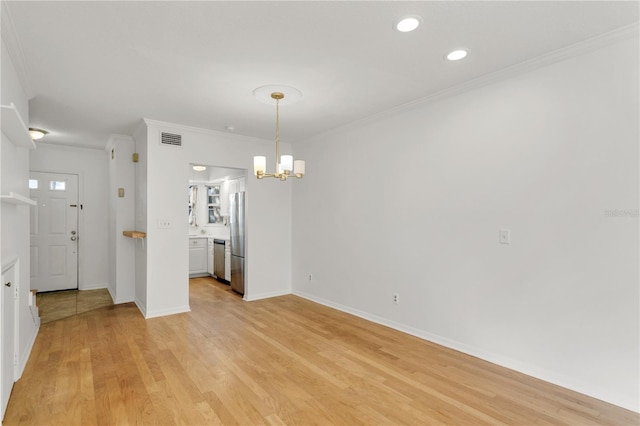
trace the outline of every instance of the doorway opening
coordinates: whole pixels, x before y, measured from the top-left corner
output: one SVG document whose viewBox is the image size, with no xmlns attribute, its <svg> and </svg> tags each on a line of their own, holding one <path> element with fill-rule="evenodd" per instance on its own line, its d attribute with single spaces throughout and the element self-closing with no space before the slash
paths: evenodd
<svg viewBox="0 0 640 426">
<path fill-rule="evenodd" d="M 214 277 L 219 283 L 228 284 L 230 289 L 240 296 L 245 294 L 244 266 L 246 261 L 245 242 L 245 209 L 247 169 L 233 168 L 191 163 L 189 167 L 188 197 L 189 261 L 189 278 Z"/>
</svg>

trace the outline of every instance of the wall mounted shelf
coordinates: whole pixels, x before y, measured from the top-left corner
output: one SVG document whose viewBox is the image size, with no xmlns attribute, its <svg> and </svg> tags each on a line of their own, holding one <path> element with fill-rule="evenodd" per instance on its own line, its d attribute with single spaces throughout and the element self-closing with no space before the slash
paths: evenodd
<svg viewBox="0 0 640 426">
<path fill-rule="evenodd" d="M 36 146 L 29 134 L 28 129 L 21 117 L 17 109 L 13 103 L 9 105 L 0 105 L 1 113 L 2 131 L 11 141 L 16 147 L 24 147 L 35 150 Z"/>
<path fill-rule="evenodd" d="M 146 237 L 146 233 L 145 232 L 137 231 L 123 231 L 123 235 L 127 237 L 137 239 L 141 239 Z"/>
<path fill-rule="evenodd" d="M 8 195 L 0 195 L 0 198 L 3 204 L 4 203 L 19 205 L 31 205 L 35 206 L 36 202 L 26 197 L 20 195 L 10 191 Z"/>
</svg>

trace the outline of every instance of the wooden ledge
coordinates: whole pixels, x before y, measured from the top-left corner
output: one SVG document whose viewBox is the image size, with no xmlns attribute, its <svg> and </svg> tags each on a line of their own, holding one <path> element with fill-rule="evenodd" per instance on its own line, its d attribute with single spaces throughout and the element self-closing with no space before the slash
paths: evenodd
<svg viewBox="0 0 640 426">
<path fill-rule="evenodd" d="M 144 238 L 146 237 L 146 233 L 145 232 L 137 231 L 123 231 L 123 235 L 127 237 L 136 239 L 140 238 Z"/>
</svg>

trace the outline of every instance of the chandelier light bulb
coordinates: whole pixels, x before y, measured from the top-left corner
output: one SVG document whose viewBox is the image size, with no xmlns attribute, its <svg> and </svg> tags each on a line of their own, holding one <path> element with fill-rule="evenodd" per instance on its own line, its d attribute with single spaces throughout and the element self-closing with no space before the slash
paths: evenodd
<svg viewBox="0 0 640 426">
<path fill-rule="evenodd" d="M 264 174 L 266 171 L 266 157 L 264 156 L 254 156 L 254 175 L 259 176 L 260 174 Z"/>
</svg>

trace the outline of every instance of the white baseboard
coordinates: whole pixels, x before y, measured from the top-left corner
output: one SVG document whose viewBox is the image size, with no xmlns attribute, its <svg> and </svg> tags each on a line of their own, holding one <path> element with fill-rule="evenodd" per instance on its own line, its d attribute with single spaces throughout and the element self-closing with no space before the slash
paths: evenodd
<svg viewBox="0 0 640 426">
<path fill-rule="evenodd" d="M 78 291 L 94 290 L 106 288 L 108 288 L 108 284 L 106 283 L 94 283 L 92 284 L 84 284 L 78 287 Z"/>
<path fill-rule="evenodd" d="M 151 311 L 147 311 L 145 315 L 145 319 L 147 319 L 164 316 L 182 313 L 190 312 L 190 305 L 185 306 L 159 310 Z"/>
<path fill-rule="evenodd" d="M 118 298 L 115 296 L 111 287 L 107 287 L 107 289 L 114 304 L 120 304 L 132 302 L 135 302 L 135 298 L 132 296 L 128 297 L 124 297 Z"/>
<path fill-rule="evenodd" d="M 136 298 L 134 301 L 140 312 L 142 313 L 143 317 L 147 318 L 146 311 L 146 307 L 140 300 Z"/>
<path fill-rule="evenodd" d="M 249 295 L 245 293 L 244 297 L 242 298 L 246 301 L 254 301 L 258 300 L 287 295 L 293 293 L 289 290 L 284 290 L 286 291 L 265 292 L 267 293 L 251 294 Z"/>
<path fill-rule="evenodd" d="M 294 290 L 292 294 L 312 301 L 394 329 L 437 344 L 481 359 L 492 363 L 539 379 L 586 395 L 635 412 L 640 412 L 639 402 L 625 395 L 616 395 L 609 391 L 594 388 L 593 386 L 559 374 L 531 365 L 514 360 L 507 357 L 456 341 L 419 329 L 343 305 L 303 292 Z"/>
<path fill-rule="evenodd" d="M 23 373 L 27 363 L 30 356 L 39 331 L 40 321 L 38 317 L 36 322 L 34 320 L 34 327 L 32 335 L 29 341 L 25 350 L 20 353 L 19 362 L 17 366 L 17 371 L 14 371 L 15 377 L 15 381 L 19 380 Z"/>
</svg>

